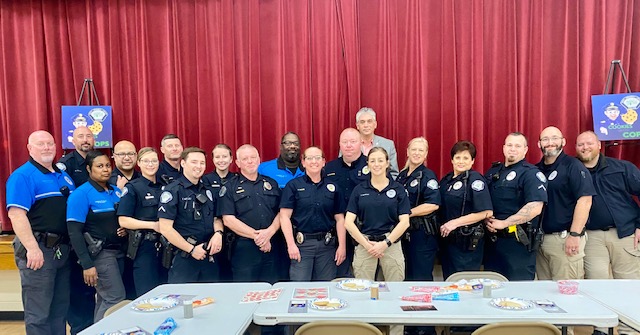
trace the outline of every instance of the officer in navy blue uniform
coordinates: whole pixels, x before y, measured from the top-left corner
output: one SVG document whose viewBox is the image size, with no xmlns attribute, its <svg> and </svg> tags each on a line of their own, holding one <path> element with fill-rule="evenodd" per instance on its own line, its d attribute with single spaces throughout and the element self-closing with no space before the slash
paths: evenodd
<svg viewBox="0 0 640 335">
<path fill-rule="evenodd" d="M 182 176 L 181 159 L 181 155 L 183 150 L 183 146 L 180 139 L 174 134 L 166 134 L 161 141 L 161 145 L 160 149 L 164 157 L 159 166 L 157 176 L 167 184 Z"/>
<path fill-rule="evenodd" d="M 275 180 L 257 173 L 260 158 L 257 149 L 250 145 L 246 144 L 237 149 L 236 165 L 240 168 L 240 174 L 227 182 L 220 190 L 220 199 L 219 214 L 223 219 L 224 225 L 234 232 L 236 237 L 231 247 L 231 260 L 233 280 L 239 282 L 263 281 L 273 283 L 279 280 L 275 267 L 275 257 L 271 250 L 271 239 L 278 231 L 280 227 L 278 217 L 281 192 Z"/>
<path fill-rule="evenodd" d="M 159 235 L 158 206 L 161 192 L 164 185 L 162 181 L 155 178 L 159 163 L 158 156 L 154 148 L 144 147 L 138 154 L 138 164 L 142 173 L 142 177 L 131 181 L 124 187 L 117 213 L 120 226 L 129 229 L 129 243 L 126 257 L 133 260 L 133 275 L 135 286 L 136 296 L 140 296 L 159 285 L 167 282 L 167 270 L 162 266 L 160 234 Z"/>
<path fill-rule="evenodd" d="M 210 188 L 205 186 L 200 180 L 206 168 L 206 158 L 205 153 L 201 148 L 189 147 L 182 152 L 181 166 L 183 170 L 183 175 L 167 186 L 161 195 L 158 210 L 161 232 L 173 246 L 179 249 L 170 268 L 168 279 L 169 283 L 206 282 L 216 282 L 219 278 L 219 269 L 215 257 L 222 249 L 223 226 L 220 220 L 215 217 L 217 199 Z"/>
<path fill-rule="evenodd" d="M 114 185 L 109 185 L 107 182 L 111 174 L 111 163 L 107 155 L 97 150 L 88 152 L 86 159 L 89 172 L 89 180 L 70 195 L 67 208 L 67 224 L 72 245 L 78 257 L 83 270 L 83 278 L 86 285 L 95 287 L 97 294 L 97 306 L 94 316 L 95 323 L 102 319 L 107 309 L 125 299 L 125 289 L 122 281 L 124 240 L 118 233 L 119 227 L 116 214 L 116 208 L 121 195 L 120 190 Z"/>
<path fill-rule="evenodd" d="M 111 178 L 109 180 L 109 184 L 115 185 L 122 189 L 126 183 L 140 177 L 141 173 L 135 169 L 137 158 L 136 148 L 134 144 L 126 140 L 122 140 L 115 144 L 113 151 L 113 156 L 115 167 L 112 172 Z"/>
<path fill-rule="evenodd" d="M 70 326 L 70 331 L 72 335 L 76 334 L 93 324 L 95 305 L 95 288 L 85 285 L 82 274 L 83 269 L 78 263 L 77 255 L 74 251 L 69 258 L 71 270 L 70 278 L 71 286 L 74 296 L 70 303 L 67 315 L 67 320 Z M 75 150 L 71 153 L 64 155 L 56 165 L 59 169 L 67 171 L 77 188 L 85 183 L 89 178 L 89 174 L 86 165 L 85 158 L 88 152 L 94 149 L 95 138 L 92 132 L 85 126 L 80 126 L 75 129 L 73 133 L 72 143 L 74 144 Z"/>
<path fill-rule="evenodd" d="M 30 157 L 29 161 L 14 171 L 7 181 L 6 194 L 8 215 L 16 235 L 14 246 L 16 264 L 20 272 L 25 325 L 27 334 L 66 334 L 65 318 L 69 303 L 70 292 L 69 279 L 70 268 L 68 260 L 70 249 L 65 217 L 67 197 L 75 188 L 69 175 L 52 164 L 56 154 L 55 142 L 52 135 L 45 131 L 37 131 L 30 134 L 27 147 Z"/>
<path fill-rule="evenodd" d="M 406 264 L 406 280 L 417 281 L 432 281 L 435 258 L 438 248 L 437 236 L 439 232 L 437 224 L 435 211 L 439 208 L 441 201 L 437 177 L 433 171 L 424 166 L 428 153 L 428 142 L 424 137 L 411 139 L 408 146 L 407 153 L 408 158 L 406 167 L 400 172 L 396 180 L 406 188 L 411 206 L 410 226 L 405 235 L 406 239 L 403 242 L 403 248 Z"/>
<path fill-rule="evenodd" d="M 543 243 L 537 253 L 536 266 L 537 279 L 545 280 L 584 279 L 584 248 L 586 243 L 585 230 L 592 202 L 592 196 L 596 194 L 589 172 L 579 160 L 566 154 L 562 151 L 566 141 L 559 129 L 551 126 L 546 128 L 541 132 L 539 144 L 544 156 L 537 166 L 545 175 L 548 181 L 547 193 L 548 197 L 548 204 L 544 212 L 542 220 L 542 227 L 545 234 Z"/>
<path fill-rule="evenodd" d="M 325 164 L 324 154 L 320 148 L 311 146 L 305 150 L 302 159 L 306 175 L 291 180 L 284 188 L 280 205 L 280 215 L 281 227 L 287 244 L 288 254 L 291 261 L 289 271 L 290 279 L 294 281 L 309 281 L 313 280 L 328 281 L 336 278 L 337 265 L 341 264 L 345 258 L 345 248 L 346 232 L 344 228 L 344 216 L 345 206 L 341 192 L 334 183 L 328 182 L 322 178 L 322 169 Z"/>
<path fill-rule="evenodd" d="M 547 199 L 546 188 L 546 178 L 535 166 L 526 162 L 525 157 L 528 150 L 527 141 L 524 135 L 518 132 L 507 135 L 503 148 L 505 163 L 496 163 L 489 169 L 485 175 L 491 195 L 494 217 L 484 220 L 490 234 L 485 246 L 485 270 L 501 273 L 511 281 L 522 280 L 534 280 L 536 265 L 536 252 L 540 236 L 536 234 L 539 226 L 539 216 Z"/>
<path fill-rule="evenodd" d="M 442 203 L 439 214 L 441 224 L 440 233 L 443 238 L 442 245 L 442 260 L 443 274 L 445 279 L 454 273 L 462 271 L 470 271 L 479 270 L 482 263 L 484 247 L 484 219 L 492 216 L 492 208 L 491 197 L 484 178 L 481 174 L 471 169 L 476 158 L 476 149 L 472 142 L 466 141 L 459 141 L 452 147 L 451 152 L 453 171 L 445 176 L 440 182 L 440 188 Z"/>
<path fill-rule="evenodd" d="M 324 169 L 324 178 L 334 183 L 342 190 L 345 204 L 349 202 L 350 197 L 353 190 L 357 185 L 364 181 L 369 180 L 370 177 L 367 165 L 367 158 L 362 154 L 361 145 L 361 136 L 357 129 L 352 128 L 348 128 L 342 131 L 339 141 L 340 150 L 342 156 L 327 163 Z M 346 238 L 346 260 L 338 266 L 337 277 L 354 277 L 351 268 L 353 261 L 354 246 L 351 238 Z"/>
</svg>

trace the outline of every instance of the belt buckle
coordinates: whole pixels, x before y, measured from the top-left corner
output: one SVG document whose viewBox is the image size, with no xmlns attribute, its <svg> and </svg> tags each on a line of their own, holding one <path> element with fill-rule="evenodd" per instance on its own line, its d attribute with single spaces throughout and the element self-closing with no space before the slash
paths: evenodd
<svg viewBox="0 0 640 335">
<path fill-rule="evenodd" d="M 564 231 L 560 232 L 560 234 L 559 234 L 562 239 L 563 237 L 563 239 L 567 237 L 568 233 L 567 234 L 567 230 L 562 230 Z"/>
</svg>

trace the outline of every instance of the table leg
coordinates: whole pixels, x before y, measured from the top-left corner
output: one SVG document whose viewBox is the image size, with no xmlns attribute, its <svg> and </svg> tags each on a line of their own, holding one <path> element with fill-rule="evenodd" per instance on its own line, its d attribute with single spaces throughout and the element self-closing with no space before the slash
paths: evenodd
<svg viewBox="0 0 640 335">
<path fill-rule="evenodd" d="M 568 333 L 568 327 L 566 326 L 562 326 L 561 331 L 562 329 L 562 335 L 567 335 Z"/>
</svg>

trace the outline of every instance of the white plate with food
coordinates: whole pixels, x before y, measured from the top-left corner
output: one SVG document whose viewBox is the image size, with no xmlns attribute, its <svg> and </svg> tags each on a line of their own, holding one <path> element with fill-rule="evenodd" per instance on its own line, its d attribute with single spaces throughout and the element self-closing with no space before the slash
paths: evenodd
<svg viewBox="0 0 640 335">
<path fill-rule="evenodd" d="M 369 288 L 372 283 L 372 281 L 364 279 L 344 279 L 346 280 L 342 280 L 337 283 L 337 288 L 344 290 L 351 291 L 364 291 L 369 290 Z"/>
<path fill-rule="evenodd" d="M 534 305 L 532 301 L 522 299 L 518 298 L 495 298 L 490 301 L 490 305 L 497 308 L 508 310 L 526 310 L 532 308 Z"/>
<path fill-rule="evenodd" d="M 146 299 L 134 302 L 132 306 L 133 310 L 146 312 L 159 311 L 169 309 L 174 307 L 178 305 L 179 301 L 178 299 L 170 297 L 165 297 L 161 298 L 156 298 Z"/>
<path fill-rule="evenodd" d="M 314 299 L 310 301 L 309 307 L 312 309 L 324 311 L 330 311 L 344 309 L 347 305 L 346 301 L 336 298 L 332 298 L 330 299 Z"/>
</svg>

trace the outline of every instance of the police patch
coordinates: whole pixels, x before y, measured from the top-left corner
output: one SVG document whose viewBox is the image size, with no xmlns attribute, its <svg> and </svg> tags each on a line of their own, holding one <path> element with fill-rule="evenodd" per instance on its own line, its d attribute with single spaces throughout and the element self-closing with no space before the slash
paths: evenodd
<svg viewBox="0 0 640 335">
<path fill-rule="evenodd" d="M 73 181 L 67 176 L 64 176 L 65 181 L 70 185 L 73 185 Z"/>
<path fill-rule="evenodd" d="M 546 178 L 544 174 L 542 172 L 538 172 L 537 171 L 536 176 L 541 182 L 546 182 Z"/>
<path fill-rule="evenodd" d="M 515 171 L 511 171 L 506 177 L 506 180 L 509 181 L 513 180 L 516 176 L 516 172 Z"/>
<path fill-rule="evenodd" d="M 428 180 L 427 187 L 433 190 L 437 190 L 439 187 L 438 182 L 434 179 Z"/>
<path fill-rule="evenodd" d="M 220 189 L 219 193 L 219 197 L 223 197 L 226 193 L 227 190 L 226 186 L 222 186 Z"/>
<path fill-rule="evenodd" d="M 410 183 L 410 187 L 416 187 L 418 185 L 418 181 L 419 180 L 415 179 Z"/>
<path fill-rule="evenodd" d="M 61 162 L 57 162 L 59 163 L 56 163 L 56 167 L 60 170 L 62 171 L 66 171 L 66 169 L 67 169 L 65 164 Z"/>
<path fill-rule="evenodd" d="M 396 195 L 396 191 L 393 189 L 391 189 L 387 191 L 386 194 L 389 198 L 394 198 Z"/>
<path fill-rule="evenodd" d="M 556 172 L 555 170 L 551 172 L 548 178 L 548 180 L 552 181 L 553 180 L 555 179 L 557 175 L 557 170 Z"/>
<path fill-rule="evenodd" d="M 214 201 L 213 200 L 212 192 L 211 191 L 207 189 L 206 192 L 206 194 L 210 201 Z"/>
<path fill-rule="evenodd" d="M 335 192 L 335 185 L 333 184 L 327 184 L 326 186 L 329 191 L 331 192 Z"/>
<path fill-rule="evenodd" d="M 122 195 L 121 191 L 117 190 L 115 191 L 116 197 L 117 195 L 120 199 L 121 198 L 123 194 Z"/>
<path fill-rule="evenodd" d="M 580 171 L 582 178 L 585 179 L 586 177 L 586 175 L 584 171 Z"/>
<path fill-rule="evenodd" d="M 267 181 L 264 181 L 263 186 L 264 189 L 266 190 L 270 190 L 272 189 L 272 185 Z"/>
<path fill-rule="evenodd" d="M 122 196 L 124 196 L 128 193 L 128 189 L 125 185 L 125 187 L 123 187 L 122 192 Z"/>
<path fill-rule="evenodd" d="M 453 188 L 455 190 L 459 190 L 462 186 L 462 182 L 460 181 L 456 181 L 458 182 L 454 183 Z"/>
<path fill-rule="evenodd" d="M 367 173 L 368 175 L 370 171 L 368 167 L 368 166 L 364 166 L 362 169 L 362 173 L 366 175 Z"/>
<path fill-rule="evenodd" d="M 477 180 L 472 183 L 471 188 L 476 191 L 482 191 L 484 188 L 484 182 L 480 180 Z"/>
<path fill-rule="evenodd" d="M 160 198 L 160 202 L 164 204 L 167 203 L 173 199 L 173 197 L 171 193 L 167 191 L 165 191 L 161 194 Z"/>
</svg>

